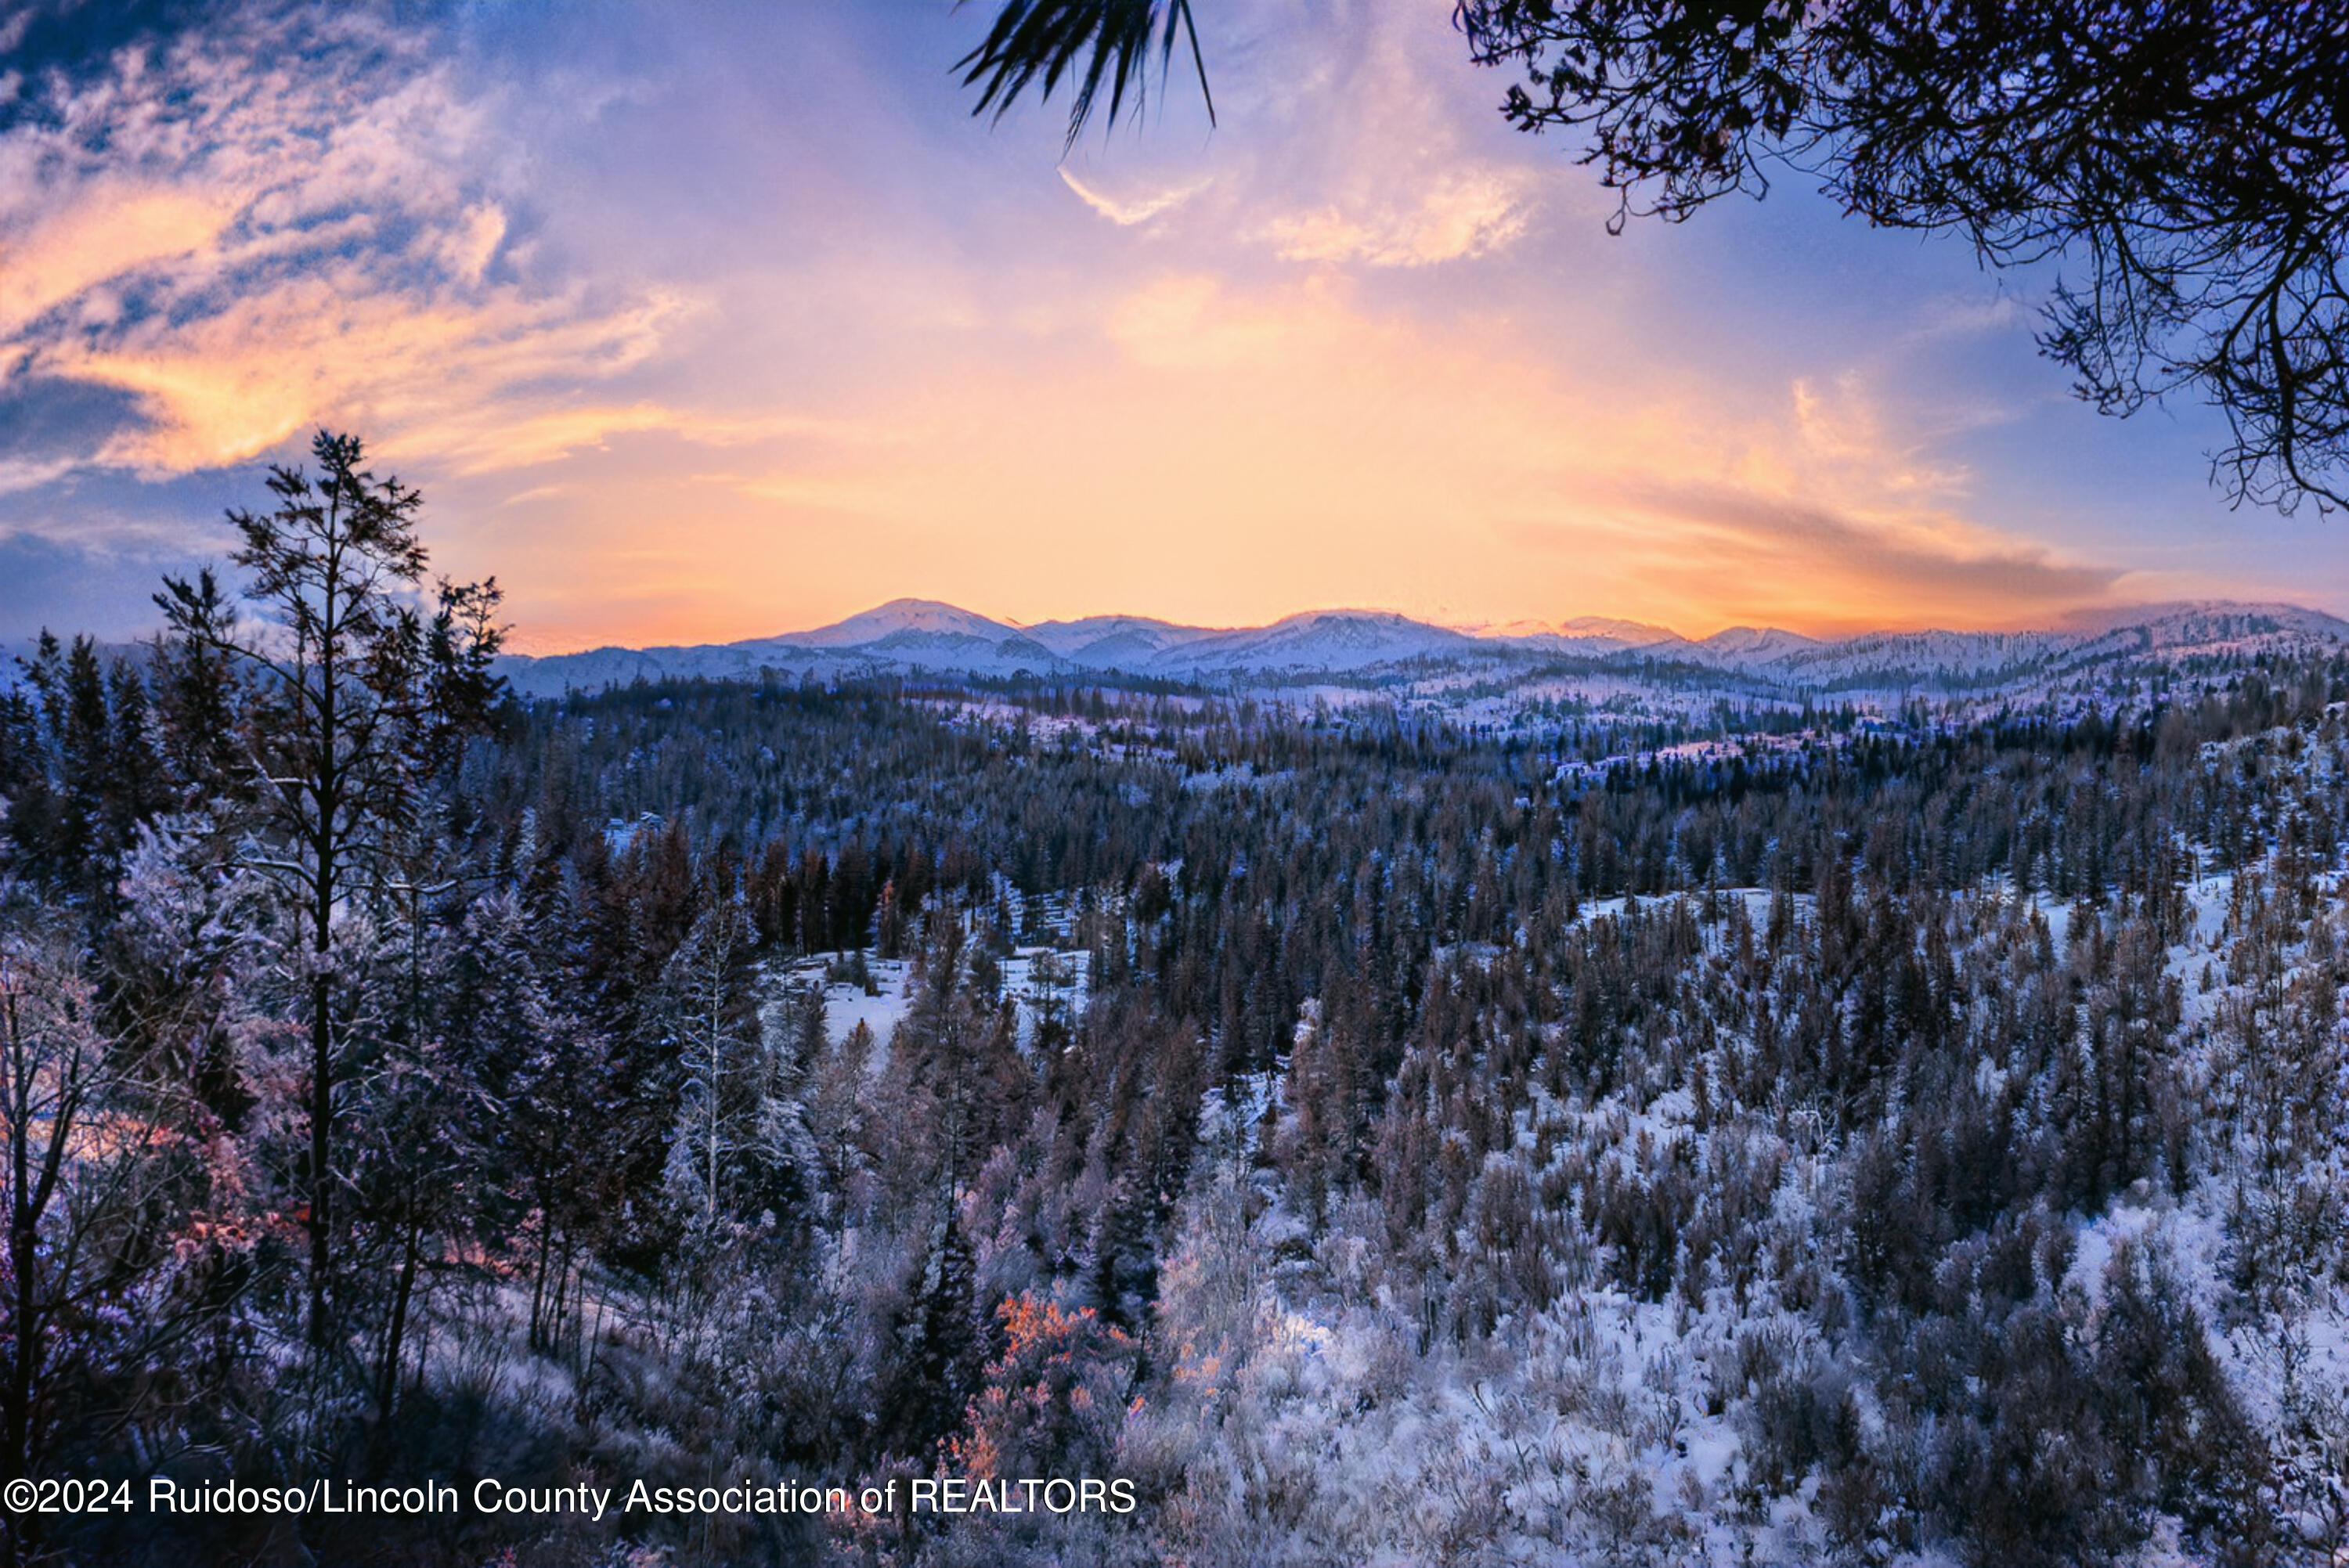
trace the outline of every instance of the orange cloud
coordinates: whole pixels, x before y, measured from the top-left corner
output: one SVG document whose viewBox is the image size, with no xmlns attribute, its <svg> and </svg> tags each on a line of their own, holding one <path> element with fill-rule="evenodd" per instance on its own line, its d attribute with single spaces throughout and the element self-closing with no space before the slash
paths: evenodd
<svg viewBox="0 0 2349 1568">
<path fill-rule="evenodd" d="M 1737 605 L 1730 619 L 1795 625 L 1816 632 L 1908 629 L 1950 624 L 2013 629 L 2050 625 L 2064 614 L 2106 601 L 2125 573 L 2116 568 L 2061 561 L 2044 547 L 1997 537 L 1961 521 L 1910 517 L 1875 522 L 1791 497 L 1679 480 L 1636 485 L 1624 491 L 1624 502 L 1681 544 L 1672 562 L 1679 589 L 1692 605 L 1711 604 L 1713 620 Z"/>
<path fill-rule="evenodd" d="M 140 398 L 148 423 L 117 434 L 99 455 L 104 461 L 156 474 L 223 466 L 250 459 L 324 419 L 366 425 L 383 442 L 402 439 L 485 467 L 551 458 L 597 423 L 586 411 L 533 416 L 506 395 L 536 378 L 615 373 L 644 359 L 679 302 L 658 298 L 608 314 L 583 313 L 571 301 L 533 302 L 511 294 L 475 303 L 370 291 L 330 274 L 288 278 L 193 322 L 140 322 L 93 346 L 72 338 L 48 347 L 36 361 L 47 374 L 123 389 Z"/>
<path fill-rule="evenodd" d="M 124 274 L 160 263 L 209 251 L 233 213 L 233 204 L 216 196 L 119 180 L 102 180 L 78 192 L 74 201 L 35 220 L 23 238 L 0 243 L 0 342 L 19 332 L 49 311 Z"/>
</svg>

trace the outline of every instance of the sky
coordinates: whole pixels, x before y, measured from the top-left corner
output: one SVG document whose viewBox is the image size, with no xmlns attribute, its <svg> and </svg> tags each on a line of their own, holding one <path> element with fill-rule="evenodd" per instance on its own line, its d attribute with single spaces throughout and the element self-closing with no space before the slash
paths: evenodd
<svg viewBox="0 0 2349 1568">
<path fill-rule="evenodd" d="M 264 505 L 266 465 L 299 462 L 320 428 L 360 434 L 377 469 L 419 486 L 435 572 L 501 582 L 516 650 L 738 640 L 816 626 L 895 596 L 936 598 L 1019 623 L 1114 612 L 1242 625 L 1314 607 L 1380 607 L 1457 625 L 1619 616 L 1701 634 L 1742 623 L 1830 634 L 1878 628 L 2046 626 L 2101 605 L 2192 598 L 2279 599 L 2349 614 L 2349 521 L 2230 507 L 2208 478 L 2224 425 L 2190 398 L 2118 421 L 2080 404 L 2033 341 L 2052 273 L 1986 273 L 1961 242 L 1868 229 L 1787 172 L 1768 197 L 1606 233 L 1613 202 L 1564 138 L 1515 133 L 1495 112 L 1508 77 L 1471 65 L 1445 0 L 1201 0 L 1196 12 L 1217 119 L 1183 74 L 1153 84 L 1144 114 L 1064 147 L 1059 102 L 977 119 L 953 64 L 984 33 L 991 4 L 84 5 L 39 0 L 0 19 L 0 640 L 47 627 L 121 638 L 149 628 L 159 576 L 227 553 L 226 509 Z"/>
</svg>

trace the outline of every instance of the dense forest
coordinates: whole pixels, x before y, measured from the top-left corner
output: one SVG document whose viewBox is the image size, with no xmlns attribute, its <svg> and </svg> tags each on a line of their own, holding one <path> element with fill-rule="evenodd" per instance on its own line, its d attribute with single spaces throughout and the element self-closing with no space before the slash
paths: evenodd
<svg viewBox="0 0 2349 1568">
<path fill-rule="evenodd" d="M 877 1485 L 920 1477 L 1118 1479 L 1130 1507 L 436 1516 L 10 1514 L 13 1561 L 628 1563 L 2335 1563 L 2348 1542 L 2349 898 L 2349 661 L 2247 661 L 2108 710 L 1904 714 L 1661 756 L 1588 711 L 1488 734 L 1402 715 L 1170 688 L 678 683 L 522 704 L 495 686 L 495 588 L 455 589 L 353 630 L 344 709 L 317 705 L 329 627 L 251 641 L 212 581 L 169 585 L 172 631 L 138 652 L 45 639 L 0 702 L 9 1223 L 1 1398 L 11 1474 L 49 1478 L 476 1485 Z M 268 609 L 264 546 L 241 556 Z"/>
</svg>

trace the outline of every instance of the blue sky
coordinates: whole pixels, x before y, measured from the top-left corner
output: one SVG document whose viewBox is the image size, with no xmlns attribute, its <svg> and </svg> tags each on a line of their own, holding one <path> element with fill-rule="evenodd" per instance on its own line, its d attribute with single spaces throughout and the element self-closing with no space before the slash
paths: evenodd
<svg viewBox="0 0 2349 1568">
<path fill-rule="evenodd" d="M 295 460 L 319 425 L 360 432 L 383 468 L 422 486 L 438 568 L 503 582 L 522 648 L 729 639 L 809 626 L 907 593 L 1024 621 L 1116 610 L 1232 624 L 1330 604 L 1374 604 L 1456 624 L 1623 615 L 1681 628 L 2033 625 L 2119 600 L 2277 597 L 2349 613 L 2349 531 L 2341 521 L 2230 509 L 2207 478 L 2223 428 L 2192 401 L 2117 422 L 2081 406 L 2031 339 L 2048 274 L 1986 275 L 1964 246 L 1850 222 L 1791 173 L 1770 197 L 1607 236 L 1608 199 L 1562 139 L 1518 136 L 1494 111 L 1506 80 L 1469 65 L 1444 1 L 1384 5 L 1256 2 L 1199 7 L 1219 125 L 1178 75 L 1139 120 L 1063 150 L 1057 104 L 975 121 L 951 66 L 985 28 L 986 4 L 36 8 L 0 26 L 0 637 L 39 626 L 135 632 L 158 573 L 221 551 L 224 507 L 261 501 L 263 464 Z"/>
</svg>

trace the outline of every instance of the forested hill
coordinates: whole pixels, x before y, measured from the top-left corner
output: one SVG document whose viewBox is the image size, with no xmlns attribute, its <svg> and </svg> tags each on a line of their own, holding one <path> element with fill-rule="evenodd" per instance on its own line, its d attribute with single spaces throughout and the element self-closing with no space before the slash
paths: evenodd
<svg viewBox="0 0 2349 1568">
<path fill-rule="evenodd" d="M 671 682 L 502 707 L 490 732 L 439 755 L 340 912 L 323 985 L 265 866 L 266 806 L 233 758 L 278 718 L 262 694 L 182 658 L 118 664 L 59 649 L 5 702 L 6 930 L 18 1052 L 108 1134 L 70 1143 L 28 1288 L 45 1336 L 7 1417 L 28 1467 L 51 1474 L 498 1476 L 510 1484 L 785 1477 L 846 1485 L 909 1472 L 1128 1478 L 1133 1511 L 858 1523 L 808 1516 L 301 1522 L 304 1544 L 327 1561 L 600 1563 L 643 1545 L 690 1563 L 2324 1562 L 2349 1542 L 2343 1201 L 2349 1196 L 2348 658 L 2266 649 L 2103 703 L 1839 710 L 1702 728 L 1558 703 L 1495 732 L 1387 701 L 1315 705 L 1081 683 Z M 227 1519 L 57 1522 L 43 1543 L 107 1562 L 258 1554 L 270 1541 Z M 314 1311 L 308 1009 L 334 1008 L 331 1276 Z"/>
<path fill-rule="evenodd" d="M 1969 696 L 2012 702 L 2076 691 L 2109 696 L 2179 669 L 2205 673 L 2260 656 L 2316 657 L 2349 645 L 2349 622 L 2292 605 L 2206 603 L 2141 605 L 2102 612 L 2059 628 L 2018 632 L 1896 632 L 1821 640 L 1781 630 L 1733 627 L 1694 640 L 1660 626 L 1592 618 L 1455 629 L 1374 610 L 1303 612 L 1260 628 L 1212 629 L 1121 614 L 1022 626 L 932 601 L 897 600 L 823 628 L 724 645 L 603 649 L 539 657 L 508 655 L 498 666 L 517 690 L 543 696 L 676 677 L 820 679 L 1010 677 L 1084 681 L 1135 688 L 1170 681 L 1245 691 L 1330 684 L 1444 703 L 1472 686 L 1503 711 L 1545 701 L 1637 696 L 1665 704 L 1724 696 L 1783 701 L 1850 695 Z"/>
</svg>

